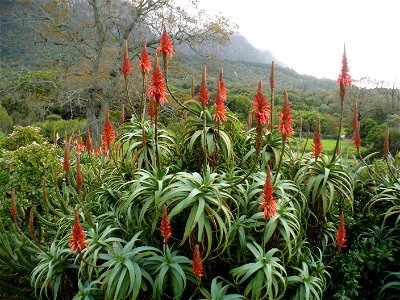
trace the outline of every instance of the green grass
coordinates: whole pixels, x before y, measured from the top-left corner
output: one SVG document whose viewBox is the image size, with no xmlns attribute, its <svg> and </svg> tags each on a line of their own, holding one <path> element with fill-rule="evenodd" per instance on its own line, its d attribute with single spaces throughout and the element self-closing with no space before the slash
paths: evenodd
<svg viewBox="0 0 400 300">
<path fill-rule="evenodd" d="M 357 152 L 352 140 L 350 139 L 347 139 L 340 141 L 340 150 L 345 151 L 349 154 L 351 153 L 356 154 Z M 336 143 L 336 140 L 330 139 L 322 139 L 323 151 L 323 153 L 330 154 L 332 154 Z M 312 147 L 313 142 L 313 138 L 311 137 L 308 141 L 306 147 L 306 152 L 311 152 L 312 150 L 311 145 Z M 360 151 L 362 152 L 366 150 L 366 148 L 362 147 L 360 147 Z M 302 145 L 304 145 L 305 140 L 303 137 L 302 141 Z"/>
</svg>

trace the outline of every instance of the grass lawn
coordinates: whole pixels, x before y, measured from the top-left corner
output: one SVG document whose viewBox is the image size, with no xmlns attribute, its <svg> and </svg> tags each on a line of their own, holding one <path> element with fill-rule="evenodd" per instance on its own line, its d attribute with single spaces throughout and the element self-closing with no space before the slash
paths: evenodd
<svg viewBox="0 0 400 300">
<path fill-rule="evenodd" d="M 350 139 L 340 140 L 340 149 L 343 151 L 347 151 L 348 154 L 352 153 L 355 154 L 357 153 L 356 149 L 352 140 Z M 323 151 L 324 153 L 328 154 L 332 154 L 336 143 L 336 140 L 330 139 L 322 139 Z M 311 147 L 313 143 L 313 138 L 311 137 L 308 141 L 306 147 L 306 152 L 311 152 Z M 360 151 L 362 152 L 366 150 L 364 147 L 360 147 Z M 302 139 L 302 142 L 304 146 L 305 139 Z"/>
</svg>

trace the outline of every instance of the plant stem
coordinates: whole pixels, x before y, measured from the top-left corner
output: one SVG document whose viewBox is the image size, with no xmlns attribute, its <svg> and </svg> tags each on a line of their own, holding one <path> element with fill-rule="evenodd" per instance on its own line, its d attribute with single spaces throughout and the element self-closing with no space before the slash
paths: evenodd
<svg viewBox="0 0 400 300">
<path fill-rule="evenodd" d="M 283 135 L 283 141 L 281 154 L 279 160 L 278 166 L 276 174 L 274 178 L 273 185 L 275 185 L 281 166 L 284 154 L 284 152 L 286 141 L 286 135 Z"/>
<path fill-rule="evenodd" d="M 344 96 L 345 95 L 341 96 L 340 110 L 341 110 L 339 122 L 339 127 L 336 142 L 334 150 L 332 156 L 331 163 L 335 160 L 337 153 L 340 141 L 341 130 L 342 126 L 343 118 L 343 110 Z"/>
<path fill-rule="evenodd" d="M 206 130 L 207 126 L 206 121 L 206 109 L 204 104 L 203 107 L 203 174 L 205 174 L 207 167 L 207 153 L 206 138 L 206 134 L 207 134 Z"/>
<path fill-rule="evenodd" d="M 159 172 L 161 170 L 161 166 L 159 153 L 158 142 L 158 116 L 160 108 L 160 106 L 157 102 L 156 105 L 155 122 L 154 126 L 155 144 L 156 163 L 156 166 Z"/>
</svg>

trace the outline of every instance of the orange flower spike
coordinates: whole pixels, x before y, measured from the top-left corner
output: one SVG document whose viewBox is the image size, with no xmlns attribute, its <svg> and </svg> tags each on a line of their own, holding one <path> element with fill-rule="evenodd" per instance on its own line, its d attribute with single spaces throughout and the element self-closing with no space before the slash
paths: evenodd
<svg viewBox="0 0 400 300">
<path fill-rule="evenodd" d="M 109 147 L 115 139 L 115 136 L 110 119 L 109 113 L 109 109 L 107 106 L 105 114 L 105 122 L 103 126 L 102 135 L 102 140 L 101 142 L 102 146 L 102 151 L 104 154 L 107 153 Z"/>
<path fill-rule="evenodd" d="M 140 56 L 138 68 L 142 71 L 142 76 L 144 77 L 146 73 L 149 73 L 152 67 L 151 68 L 151 64 L 150 57 L 147 51 L 147 41 L 145 41 Z"/>
<path fill-rule="evenodd" d="M 15 198 L 15 189 L 12 189 L 11 194 L 11 203 L 10 214 L 13 221 L 15 223 L 17 219 L 17 210 Z"/>
<path fill-rule="evenodd" d="M 284 101 L 279 118 L 279 125 L 278 130 L 281 134 L 283 138 L 293 135 L 294 131 L 291 125 L 293 121 L 290 110 L 290 104 L 288 99 L 288 95 L 286 91 L 284 91 Z"/>
<path fill-rule="evenodd" d="M 167 207 L 165 204 L 163 208 L 163 213 L 161 223 L 160 230 L 163 237 L 163 243 L 166 244 L 167 244 L 168 240 L 172 235 L 172 231 L 171 229 L 170 222 L 168 219 Z"/>
<path fill-rule="evenodd" d="M 206 65 L 203 65 L 202 73 L 202 77 L 200 86 L 198 99 L 201 104 L 203 108 L 203 110 L 205 110 L 207 103 L 208 105 L 209 97 L 209 93 L 206 81 Z"/>
<path fill-rule="evenodd" d="M 227 97 L 227 91 L 223 78 L 223 69 L 221 68 L 219 76 L 220 90 L 220 98 L 221 96 L 222 101 L 226 101 Z"/>
<path fill-rule="evenodd" d="M 124 54 L 121 66 L 121 71 L 125 78 L 126 81 L 127 77 L 131 72 L 129 56 L 128 49 L 128 42 L 125 38 L 124 43 Z"/>
<path fill-rule="evenodd" d="M 75 218 L 74 223 L 72 230 L 72 234 L 69 238 L 69 245 L 72 251 L 78 252 L 79 253 L 85 248 L 89 249 L 87 240 L 85 242 L 86 235 L 83 231 L 82 226 L 79 219 L 78 210 L 74 209 Z"/>
<path fill-rule="evenodd" d="M 270 114 L 269 106 L 267 100 L 263 94 L 262 89 L 262 81 L 260 80 L 259 82 L 257 91 L 253 101 L 253 107 L 252 111 L 254 114 L 257 121 L 261 126 L 269 122 Z"/>
<path fill-rule="evenodd" d="M 150 101 L 149 99 L 148 105 L 147 112 L 151 119 L 153 120 L 155 119 L 156 111 L 156 104 L 154 99 L 150 98 Z"/>
<path fill-rule="evenodd" d="M 357 150 L 359 151 L 360 143 L 361 145 L 361 140 L 359 130 L 358 111 L 357 99 L 354 99 L 353 116 L 352 124 L 353 126 L 353 138 L 354 144 Z"/>
<path fill-rule="evenodd" d="M 266 181 L 265 182 L 263 191 L 261 195 L 262 199 L 260 202 L 259 210 L 263 209 L 264 211 L 264 217 L 266 221 L 268 218 L 272 218 L 275 216 L 277 208 L 276 207 L 276 200 L 274 196 L 273 198 L 273 185 L 271 175 L 270 167 L 268 164 L 267 171 Z"/>
<path fill-rule="evenodd" d="M 76 183 L 79 196 L 81 194 L 81 190 L 83 181 L 83 176 L 81 170 L 80 159 L 80 155 L 77 155 L 77 159 L 76 166 L 77 170 L 76 171 Z"/>
<path fill-rule="evenodd" d="M 221 84 L 220 84 L 219 80 L 217 80 L 217 84 L 215 101 L 214 108 L 215 108 L 214 115 L 214 119 L 221 124 L 222 124 L 222 121 L 226 121 L 227 119 L 226 114 L 225 116 L 226 109 L 223 102 L 220 88 Z"/>
<path fill-rule="evenodd" d="M 342 100 L 343 102 L 346 91 L 346 87 L 348 86 L 351 86 L 352 82 L 351 78 L 349 74 L 348 62 L 347 61 L 346 48 L 344 44 L 344 48 L 342 60 L 342 68 L 338 78 L 338 82 L 340 90 L 341 102 Z"/>
<path fill-rule="evenodd" d="M 199 246 L 197 243 L 194 250 L 194 255 L 192 263 L 192 271 L 198 280 L 199 279 L 203 276 L 203 269 L 202 260 L 200 255 Z"/>
<path fill-rule="evenodd" d="M 168 75 L 168 60 L 167 56 L 168 56 L 172 57 L 174 53 L 172 41 L 166 29 L 166 27 L 164 24 L 164 29 L 161 37 L 159 46 L 157 49 L 157 53 L 160 54 L 161 52 L 163 59 L 163 64 L 164 70 L 165 80 L 167 83 Z"/>
<path fill-rule="evenodd" d="M 269 79 L 270 83 L 270 89 L 273 90 L 275 86 L 275 82 L 274 69 L 275 71 L 274 65 L 274 61 L 272 61 L 271 66 L 271 70 Z"/>
<path fill-rule="evenodd" d="M 75 149 L 76 149 L 76 153 L 79 155 L 84 151 L 85 145 L 83 142 L 81 135 L 79 134 L 77 142 Z"/>
<path fill-rule="evenodd" d="M 89 127 L 87 127 L 86 134 L 86 149 L 90 156 L 92 153 L 93 147 L 92 142 L 92 138 L 90 132 Z"/>
<path fill-rule="evenodd" d="M 165 84 L 163 78 L 163 76 L 160 70 L 159 65 L 158 55 L 156 53 L 155 57 L 155 61 L 154 68 L 151 78 L 151 81 L 149 90 L 148 95 L 150 98 L 150 100 L 153 100 L 159 105 L 163 104 L 167 101 L 166 97 Z"/>
<path fill-rule="evenodd" d="M 164 25 L 163 33 L 162 34 L 159 45 L 157 49 L 157 53 L 163 55 L 163 57 L 168 55 L 171 57 L 172 57 L 174 53 L 174 49 L 171 38 L 170 37 L 166 29 L 166 25 Z"/>
<path fill-rule="evenodd" d="M 339 249 L 342 249 L 347 247 L 345 244 L 347 240 L 346 239 L 346 231 L 344 221 L 344 215 L 343 211 L 341 211 L 340 218 L 340 222 L 339 227 L 337 231 L 336 238 L 336 242 Z"/>
<path fill-rule="evenodd" d="M 316 127 L 316 129 L 314 133 L 314 141 L 312 145 L 312 151 L 313 155 L 316 159 L 322 155 L 322 151 L 323 147 L 321 141 L 321 132 L 320 119 L 318 116 Z"/>
<path fill-rule="evenodd" d="M 63 168 L 66 173 L 68 173 L 70 169 L 70 157 L 69 144 L 67 135 L 65 132 L 64 145 L 64 157 Z"/>
<path fill-rule="evenodd" d="M 389 139 L 390 132 L 389 131 L 389 127 L 386 127 L 386 130 L 384 144 L 384 157 L 386 158 L 388 155 L 390 150 Z"/>
<path fill-rule="evenodd" d="M 99 147 L 95 147 L 94 153 L 97 158 L 99 155 Z"/>
</svg>

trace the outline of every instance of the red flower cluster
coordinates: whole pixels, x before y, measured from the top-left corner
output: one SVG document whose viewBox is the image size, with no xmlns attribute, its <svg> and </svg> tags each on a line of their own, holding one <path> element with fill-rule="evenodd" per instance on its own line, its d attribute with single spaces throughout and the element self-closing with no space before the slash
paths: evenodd
<svg viewBox="0 0 400 300">
<path fill-rule="evenodd" d="M 160 54 L 160 52 L 163 56 L 169 55 L 171 58 L 173 54 L 174 54 L 172 41 L 168 33 L 167 32 L 166 27 L 164 24 L 164 29 L 162 35 L 160 39 L 159 47 L 157 49 L 157 53 Z"/>
<path fill-rule="evenodd" d="M 265 220 L 266 220 L 275 216 L 276 212 L 276 200 L 274 196 L 273 198 L 273 185 L 272 181 L 270 168 L 268 164 L 267 173 L 267 175 L 263 191 L 261 195 L 262 199 L 260 202 L 259 210 L 263 209 L 264 211 L 264 216 Z"/>
<path fill-rule="evenodd" d="M 128 51 L 128 41 L 126 40 L 124 40 L 124 54 L 121 66 L 121 72 L 124 74 L 125 80 L 127 77 L 131 72 L 129 56 Z"/>
<path fill-rule="evenodd" d="M 222 97 L 221 90 L 221 84 L 219 80 L 217 80 L 216 96 L 215 100 L 214 109 L 215 107 L 214 115 L 214 119 L 221 124 L 222 122 L 227 120 L 227 118 L 225 114 L 226 110 Z"/>
<path fill-rule="evenodd" d="M 92 138 L 90 132 L 89 127 L 87 127 L 86 134 L 86 147 L 87 151 L 91 156 L 93 148 L 92 142 Z"/>
<path fill-rule="evenodd" d="M 338 228 L 336 236 L 336 240 L 338 248 L 341 249 L 342 249 L 348 246 L 345 245 L 346 241 L 346 231 L 344 221 L 344 215 L 343 211 L 341 211 L 339 228 Z"/>
<path fill-rule="evenodd" d="M 361 140 L 359 130 L 358 112 L 357 99 L 354 99 L 353 116 L 352 124 L 353 126 L 353 138 L 354 144 L 357 150 L 359 151 L 360 143 L 361 145 Z"/>
<path fill-rule="evenodd" d="M 227 91 L 223 78 L 223 69 L 221 68 L 219 76 L 220 98 L 221 96 L 222 101 L 226 101 L 227 97 Z"/>
<path fill-rule="evenodd" d="M 254 99 L 253 102 L 253 107 L 252 111 L 256 117 L 257 121 L 261 126 L 267 123 L 268 123 L 270 116 L 270 112 L 268 102 L 266 98 L 264 96 L 262 90 L 262 81 L 260 80 L 258 85 L 258 89 Z"/>
<path fill-rule="evenodd" d="M 156 104 L 154 100 L 150 98 L 148 104 L 147 112 L 150 117 L 150 118 L 154 120 L 156 113 Z"/>
<path fill-rule="evenodd" d="M 164 103 L 167 101 L 166 98 L 166 92 L 164 87 L 165 85 L 164 83 L 162 74 L 159 67 L 158 55 L 155 55 L 155 60 L 154 69 L 151 78 L 151 82 L 149 91 L 148 96 L 150 97 L 150 101 L 153 100 L 159 105 Z"/>
<path fill-rule="evenodd" d="M 76 166 L 77 169 L 76 174 L 76 184 L 78 193 L 80 196 L 83 180 L 83 176 L 81 172 L 80 159 L 80 155 L 77 155 L 77 159 Z"/>
<path fill-rule="evenodd" d="M 338 78 L 338 82 L 340 89 L 340 95 L 342 98 L 343 99 L 345 95 L 346 91 L 346 86 L 351 86 L 352 82 L 351 78 L 349 74 L 349 70 L 348 65 L 346 53 L 346 48 L 344 45 L 344 48 L 342 60 L 342 67 L 341 72 Z"/>
<path fill-rule="evenodd" d="M 17 211 L 15 197 L 15 189 L 12 189 L 11 194 L 11 204 L 10 213 L 11 217 L 15 224 L 17 217 Z"/>
<path fill-rule="evenodd" d="M 147 41 L 145 41 L 143 47 L 142 51 L 141 51 L 139 63 L 138 67 L 142 70 L 142 76 L 143 76 L 151 70 L 151 64 L 150 57 L 147 51 L 146 44 L 147 46 Z"/>
<path fill-rule="evenodd" d="M 390 150 L 389 143 L 389 127 L 386 127 L 386 130 L 384 144 L 384 156 L 387 157 L 387 154 L 388 156 Z"/>
<path fill-rule="evenodd" d="M 203 276 L 203 268 L 201 256 L 200 255 L 199 246 L 198 243 L 195 247 L 194 251 L 194 255 L 192 263 L 192 271 L 194 274 L 198 279 Z"/>
<path fill-rule="evenodd" d="M 170 222 L 168 219 L 167 207 L 165 204 L 163 208 L 163 213 L 161 223 L 160 230 L 163 237 L 163 243 L 165 244 L 167 243 L 169 238 L 172 236 L 172 232 L 170 224 Z"/>
<path fill-rule="evenodd" d="M 206 65 L 203 65 L 202 73 L 202 77 L 199 91 L 199 95 L 198 99 L 204 110 L 209 100 L 209 93 L 206 81 Z"/>
<path fill-rule="evenodd" d="M 312 145 L 312 151 L 313 155 L 316 159 L 322 155 L 322 149 L 323 149 L 321 141 L 321 132 L 320 119 L 318 116 L 316 127 L 316 129 L 314 133 L 314 141 Z"/>
<path fill-rule="evenodd" d="M 63 167 L 64 171 L 68 173 L 70 169 L 70 163 L 69 158 L 70 160 L 69 143 L 68 138 L 66 133 L 65 132 L 64 143 L 64 158 Z"/>
<path fill-rule="evenodd" d="M 83 231 L 79 218 L 78 212 L 75 208 L 74 211 L 75 217 L 74 224 L 72 230 L 72 236 L 69 237 L 69 245 L 72 251 L 79 252 L 79 253 L 86 247 L 88 250 L 88 243 L 89 242 L 85 241 L 86 236 L 84 232 Z"/>
<path fill-rule="evenodd" d="M 288 99 L 288 95 L 286 91 L 284 91 L 284 101 L 279 118 L 279 125 L 278 129 L 284 138 L 293 135 L 294 131 L 292 127 L 291 128 L 291 124 L 293 121 L 290 110 L 290 104 Z"/>
<path fill-rule="evenodd" d="M 109 148 L 109 147 L 115 139 L 115 135 L 113 130 L 109 115 L 109 109 L 107 106 L 105 114 L 105 122 L 103 126 L 102 134 L 101 149 L 104 154 L 106 154 Z"/>
</svg>

